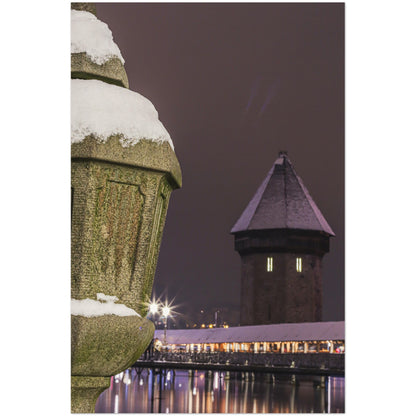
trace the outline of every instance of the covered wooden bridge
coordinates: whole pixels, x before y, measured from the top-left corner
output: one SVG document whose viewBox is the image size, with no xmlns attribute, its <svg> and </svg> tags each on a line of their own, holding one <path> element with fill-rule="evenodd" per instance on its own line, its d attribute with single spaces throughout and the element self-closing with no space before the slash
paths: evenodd
<svg viewBox="0 0 416 416">
<path fill-rule="evenodd" d="M 290 353 L 327 353 L 336 354 L 345 352 L 345 322 L 341 321 L 331 322 L 291 323 L 206 329 L 164 330 L 155 330 L 155 349 L 167 349 L 173 352 L 200 353 L 222 352 L 235 353 L 241 352 L 262 353 L 275 353 L 279 354 Z"/>
</svg>

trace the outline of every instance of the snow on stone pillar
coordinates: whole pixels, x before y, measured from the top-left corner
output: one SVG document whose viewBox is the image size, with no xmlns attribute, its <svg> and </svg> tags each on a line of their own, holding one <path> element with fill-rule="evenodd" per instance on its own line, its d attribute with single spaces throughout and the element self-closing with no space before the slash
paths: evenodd
<svg viewBox="0 0 416 416">
<path fill-rule="evenodd" d="M 93 5 L 84 3 L 72 3 L 71 22 L 71 207 L 72 228 L 71 235 L 71 356 L 72 392 L 71 407 L 72 413 L 93 413 L 98 395 L 109 386 L 110 377 L 121 372 L 133 364 L 145 350 L 153 337 L 154 325 L 147 319 L 145 302 L 149 300 L 171 191 L 181 186 L 181 172 L 169 134 L 158 119 L 157 111 L 149 100 L 137 93 L 129 90 L 127 76 L 124 69 L 124 61 L 107 25 L 96 18 Z"/>
</svg>

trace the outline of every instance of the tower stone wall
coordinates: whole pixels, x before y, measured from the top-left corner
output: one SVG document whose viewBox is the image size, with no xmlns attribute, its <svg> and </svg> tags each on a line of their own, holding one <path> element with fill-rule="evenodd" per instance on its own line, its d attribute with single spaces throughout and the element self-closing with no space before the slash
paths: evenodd
<svg viewBox="0 0 416 416">
<path fill-rule="evenodd" d="M 266 252 L 268 253 L 255 253 L 241 256 L 241 297 L 240 324 L 245 325 L 284 323 L 311 322 L 320 321 L 322 316 L 322 280 L 321 276 L 322 262 L 322 257 L 309 254 L 301 254 Z M 296 258 L 302 258 L 303 272 L 296 272 Z M 269 257 L 273 258 L 273 271 L 267 272 L 267 261 Z"/>
</svg>

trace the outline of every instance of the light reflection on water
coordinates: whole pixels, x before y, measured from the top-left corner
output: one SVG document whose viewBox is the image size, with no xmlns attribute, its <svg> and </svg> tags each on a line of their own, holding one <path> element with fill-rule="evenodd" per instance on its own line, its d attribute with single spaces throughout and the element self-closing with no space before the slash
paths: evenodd
<svg viewBox="0 0 416 416">
<path fill-rule="evenodd" d="M 343 377 L 296 376 L 296 380 L 290 375 L 255 374 L 249 373 L 197 370 L 192 371 L 182 370 L 165 370 L 160 374 L 151 369 L 132 368 L 111 379 L 110 387 L 100 395 L 96 405 L 96 413 L 313 413 L 344 413 L 344 396 L 345 386 Z"/>
</svg>

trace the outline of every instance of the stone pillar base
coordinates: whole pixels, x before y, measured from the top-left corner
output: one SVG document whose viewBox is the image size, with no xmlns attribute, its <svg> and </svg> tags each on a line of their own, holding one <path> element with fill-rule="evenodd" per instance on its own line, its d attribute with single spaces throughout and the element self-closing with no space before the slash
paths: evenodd
<svg viewBox="0 0 416 416">
<path fill-rule="evenodd" d="M 95 413 L 95 405 L 98 398 L 101 393 L 110 386 L 110 381 L 111 377 L 95 377 L 75 376 L 71 376 L 71 413 Z"/>
</svg>

